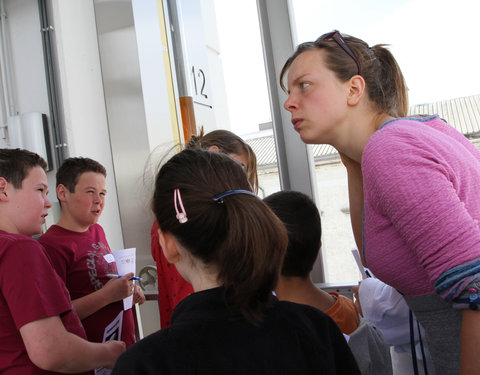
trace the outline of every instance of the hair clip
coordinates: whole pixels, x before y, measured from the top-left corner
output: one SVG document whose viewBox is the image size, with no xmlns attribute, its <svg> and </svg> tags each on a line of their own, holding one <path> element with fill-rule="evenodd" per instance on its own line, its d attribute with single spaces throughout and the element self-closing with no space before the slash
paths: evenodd
<svg viewBox="0 0 480 375">
<path fill-rule="evenodd" d="M 180 224 L 185 224 L 188 220 L 186 212 L 184 208 L 180 193 L 180 191 L 178 188 L 174 190 L 174 204 L 176 213 L 176 217 L 178 220 Z M 178 197 L 178 203 L 181 209 L 181 213 L 179 210 L 177 204 L 177 195 Z"/>
<path fill-rule="evenodd" d="M 259 197 L 251 191 L 245 190 L 237 189 L 235 190 L 228 190 L 224 192 L 220 193 L 216 195 L 212 198 L 213 200 L 214 201 L 218 203 L 223 203 L 223 198 L 229 196 L 229 195 L 240 194 L 244 194 L 251 195 L 257 198 Z"/>
</svg>

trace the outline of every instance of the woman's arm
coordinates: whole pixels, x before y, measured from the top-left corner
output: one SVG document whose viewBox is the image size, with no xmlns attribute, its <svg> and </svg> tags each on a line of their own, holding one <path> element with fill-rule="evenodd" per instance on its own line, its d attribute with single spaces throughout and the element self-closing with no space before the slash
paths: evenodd
<svg viewBox="0 0 480 375">
<path fill-rule="evenodd" d="M 363 259 L 363 240 L 362 242 L 363 234 L 363 209 L 364 203 L 363 180 L 362 172 L 360 163 L 355 161 L 344 154 L 340 154 L 341 159 L 347 170 L 350 214 L 351 223 L 355 241 L 363 260 L 365 266 L 365 259 Z"/>
<path fill-rule="evenodd" d="M 469 309 L 462 310 L 462 319 L 461 342 L 461 375 L 473 375 L 478 373 L 480 366 L 480 311 L 478 310 L 474 311 Z"/>
</svg>

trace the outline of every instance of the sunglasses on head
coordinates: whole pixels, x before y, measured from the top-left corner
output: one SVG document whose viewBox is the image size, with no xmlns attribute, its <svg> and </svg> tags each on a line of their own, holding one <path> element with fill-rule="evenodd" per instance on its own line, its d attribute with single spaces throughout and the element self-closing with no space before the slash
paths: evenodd
<svg viewBox="0 0 480 375">
<path fill-rule="evenodd" d="M 324 34 L 317 39 L 316 42 L 323 41 L 327 41 L 332 40 L 336 42 L 354 61 L 357 67 L 357 69 L 358 75 L 362 75 L 361 65 L 359 60 L 355 53 L 354 52 L 349 46 L 338 30 L 334 30 L 334 31 Z"/>
</svg>

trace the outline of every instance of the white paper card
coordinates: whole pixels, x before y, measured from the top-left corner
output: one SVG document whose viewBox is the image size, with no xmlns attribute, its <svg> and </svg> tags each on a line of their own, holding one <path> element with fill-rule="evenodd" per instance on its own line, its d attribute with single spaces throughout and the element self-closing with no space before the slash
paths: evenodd
<svg viewBox="0 0 480 375">
<path fill-rule="evenodd" d="M 117 316 L 105 329 L 103 338 L 103 342 L 111 340 L 115 340 L 120 341 L 122 332 L 123 314 L 122 310 Z M 96 369 L 95 370 L 95 375 L 110 375 L 112 370 L 101 367 Z"/>
<path fill-rule="evenodd" d="M 115 261 L 115 259 L 113 255 L 114 254 L 109 253 L 111 254 L 108 254 L 104 255 L 104 258 L 107 263 L 111 263 Z"/>
<path fill-rule="evenodd" d="M 135 273 L 136 255 L 136 248 L 128 248 L 130 249 L 114 250 L 113 254 L 115 258 L 117 268 L 119 275 L 124 275 L 131 272 Z M 133 302 L 133 294 L 123 300 L 124 310 L 132 308 Z"/>
<path fill-rule="evenodd" d="M 352 249 L 352 254 L 356 262 L 361 274 L 363 279 L 367 278 L 368 277 L 372 277 L 373 275 L 369 269 L 363 266 L 363 265 L 358 249 Z"/>
</svg>

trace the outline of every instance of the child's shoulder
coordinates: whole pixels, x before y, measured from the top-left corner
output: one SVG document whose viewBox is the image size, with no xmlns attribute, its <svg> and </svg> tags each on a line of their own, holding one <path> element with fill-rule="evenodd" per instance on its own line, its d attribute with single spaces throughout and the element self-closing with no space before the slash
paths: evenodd
<svg viewBox="0 0 480 375">
<path fill-rule="evenodd" d="M 277 306 L 277 310 L 280 311 L 282 316 L 294 321 L 300 322 L 301 320 L 319 323 L 322 325 L 326 324 L 328 325 L 332 319 L 325 313 L 314 307 L 309 305 L 301 304 L 289 301 L 278 301 Z"/>
<path fill-rule="evenodd" d="M 36 242 L 36 240 L 31 237 L 22 234 L 6 232 L 7 231 L 0 230 L 0 241 L 3 242 L 15 242 L 19 241 Z"/>
<path fill-rule="evenodd" d="M 19 251 L 25 252 L 43 250 L 42 246 L 38 242 L 38 241 L 30 237 L 25 235 L 0 231 L 0 253 L 10 249 L 14 248 Z"/>
</svg>

